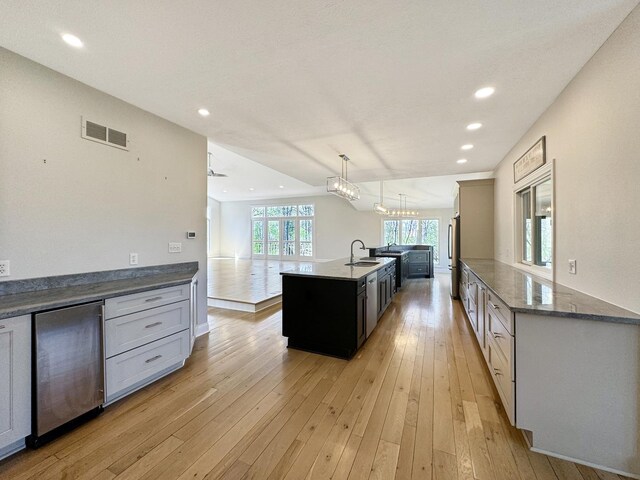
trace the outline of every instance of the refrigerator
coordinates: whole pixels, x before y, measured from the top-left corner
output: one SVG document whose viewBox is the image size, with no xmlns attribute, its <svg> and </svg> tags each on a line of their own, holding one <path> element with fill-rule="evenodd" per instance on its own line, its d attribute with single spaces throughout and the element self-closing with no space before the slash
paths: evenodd
<svg viewBox="0 0 640 480">
<path fill-rule="evenodd" d="M 91 303 L 38 313 L 33 316 L 33 330 L 32 415 L 32 435 L 26 440 L 29 446 L 36 448 L 85 420 L 91 418 L 101 412 L 104 399 L 103 331 L 102 310 L 103 302 Z"/>
<path fill-rule="evenodd" d="M 451 297 L 455 299 L 459 298 L 460 264 L 459 265 L 460 255 L 460 217 L 457 213 L 450 221 L 448 233 L 448 257 L 450 261 L 449 269 L 451 272 L 451 286 L 450 291 Z"/>
</svg>

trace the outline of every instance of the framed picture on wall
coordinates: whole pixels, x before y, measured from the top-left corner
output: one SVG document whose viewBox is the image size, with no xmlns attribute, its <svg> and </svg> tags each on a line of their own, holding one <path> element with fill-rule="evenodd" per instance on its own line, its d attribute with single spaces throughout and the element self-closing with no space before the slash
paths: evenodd
<svg viewBox="0 0 640 480">
<path fill-rule="evenodd" d="M 514 183 L 517 183 L 531 173 L 542 166 L 546 163 L 546 143 L 545 136 L 543 136 L 523 155 L 514 163 Z"/>
</svg>

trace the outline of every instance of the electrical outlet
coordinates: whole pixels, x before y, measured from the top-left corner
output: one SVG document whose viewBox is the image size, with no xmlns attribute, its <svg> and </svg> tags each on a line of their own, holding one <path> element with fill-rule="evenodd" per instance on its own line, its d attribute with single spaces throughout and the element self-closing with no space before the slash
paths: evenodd
<svg viewBox="0 0 640 480">
<path fill-rule="evenodd" d="M 138 253 L 130 253 L 129 256 L 129 264 L 132 265 L 138 265 Z"/>
<path fill-rule="evenodd" d="M 180 253 L 182 250 L 182 244 L 179 242 L 171 242 L 168 244 L 169 248 L 169 253 Z"/>
<path fill-rule="evenodd" d="M 576 267 L 576 260 L 574 259 L 569 259 L 569 274 L 573 274 L 574 276 L 577 272 Z"/>
<path fill-rule="evenodd" d="M 8 260 L 1 260 L 0 263 L 0 277 L 9 276 L 10 276 L 10 261 Z"/>
</svg>

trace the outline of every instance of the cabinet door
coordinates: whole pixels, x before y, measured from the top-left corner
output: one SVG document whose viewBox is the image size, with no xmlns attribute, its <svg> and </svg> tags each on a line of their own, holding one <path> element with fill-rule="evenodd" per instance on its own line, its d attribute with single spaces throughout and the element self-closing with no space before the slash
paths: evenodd
<svg viewBox="0 0 640 480">
<path fill-rule="evenodd" d="M 366 337 L 366 309 L 367 311 L 366 291 L 364 291 L 357 296 L 357 312 L 356 316 L 357 328 L 357 346 L 360 347 L 364 341 Z"/>
<path fill-rule="evenodd" d="M 0 321 L 0 449 L 24 438 L 31 433 L 31 315 L 26 315 Z"/>
</svg>

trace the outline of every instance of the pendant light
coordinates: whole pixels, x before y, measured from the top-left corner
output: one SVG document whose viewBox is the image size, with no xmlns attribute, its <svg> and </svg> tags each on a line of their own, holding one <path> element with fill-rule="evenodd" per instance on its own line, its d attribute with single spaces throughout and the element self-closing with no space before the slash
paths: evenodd
<svg viewBox="0 0 640 480">
<path fill-rule="evenodd" d="M 327 192 L 331 193 L 351 201 L 356 200 L 360 198 L 360 191 L 359 187 L 349 182 L 347 178 L 347 163 L 349 159 L 345 154 L 338 155 L 342 158 L 342 172 L 341 176 L 327 177 Z"/>
<path fill-rule="evenodd" d="M 418 216 L 419 212 L 414 210 L 410 210 L 407 208 L 406 199 L 407 195 L 400 193 L 400 206 L 399 210 L 389 211 L 387 215 L 391 217 L 400 218 L 413 218 Z"/>
<path fill-rule="evenodd" d="M 389 210 L 383 203 L 384 199 L 383 190 L 383 181 L 380 181 L 380 199 L 379 203 L 374 203 L 374 212 L 380 215 L 385 215 L 385 216 L 389 214 Z"/>
</svg>

